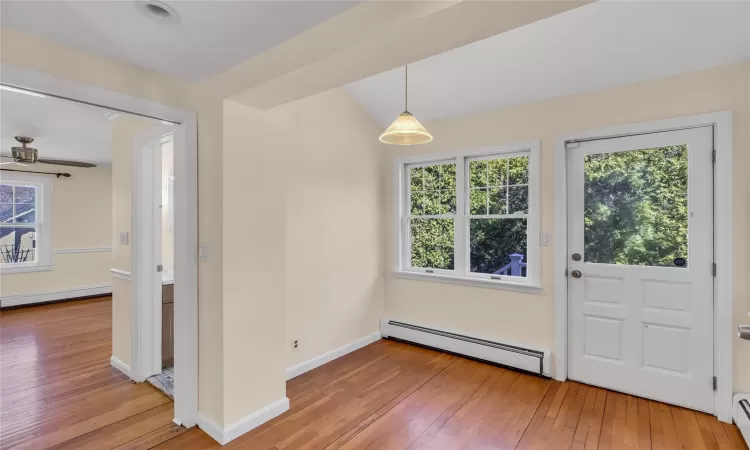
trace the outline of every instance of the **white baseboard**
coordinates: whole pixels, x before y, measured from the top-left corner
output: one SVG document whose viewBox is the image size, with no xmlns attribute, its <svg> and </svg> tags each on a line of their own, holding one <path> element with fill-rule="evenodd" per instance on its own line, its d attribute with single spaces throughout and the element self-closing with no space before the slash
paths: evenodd
<svg viewBox="0 0 750 450">
<path fill-rule="evenodd" d="M 32 293 L 4 296 L 0 297 L 0 307 L 6 307 L 42 303 L 82 297 L 111 294 L 112 292 L 112 284 L 97 285 L 67 289 L 50 292 Z"/>
<path fill-rule="evenodd" d="M 116 278 L 128 281 L 132 281 L 132 276 L 131 272 L 119 269 L 112 268 L 110 269 L 111 275 L 115 278 Z"/>
<path fill-rule="evenodd" d="M 267 422 L 289 410 L 289 399 L 284 397 L 227 426 L 223 428 L 201 413 L 197 413 L 197 425 L 207 434 L 222 445 L 225 445 L 233 440 Z"/>
<path fill-rule="evenodd" d="M 301 363 L 293 366 L 286 369 L 286 374 L 287 380 L 291 379 L 354 351 L 381 339 L 381 334 L 377 332 L 359 339 L 343 346 Z"/>
<path fill-rule="evenodd" d="M 118 370 L 127 376 L 132 379 L 129 365 L 126 364 L 114 356 L 113 355 L 110 359 L 110 363 L 112 367 Z"/>
</svg>

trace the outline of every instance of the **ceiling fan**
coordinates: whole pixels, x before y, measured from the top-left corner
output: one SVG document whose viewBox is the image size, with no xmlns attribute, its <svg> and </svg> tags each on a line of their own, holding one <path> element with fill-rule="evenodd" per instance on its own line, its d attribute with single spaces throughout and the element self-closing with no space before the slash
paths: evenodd
<svg viewBox="0 0 750 450">
<path fill-rule="evenodd" d="M 88 168 L 96 167 L 96 165 L 89 163 L 76 161 L 53 159 L 38 159 L 38 150 L 27 146 L 33 142 L 34 138 L 20 136 L 16 136 L 15 140 L 21 144 L 21 147 L 12 147 L 12 156 L 0 155 L 1 158 L 11 159 L 14 161 L 0 162 L 0 165 L 9 164 L 16 164 L 24 166 L 37 163 Z"/>
</svg>

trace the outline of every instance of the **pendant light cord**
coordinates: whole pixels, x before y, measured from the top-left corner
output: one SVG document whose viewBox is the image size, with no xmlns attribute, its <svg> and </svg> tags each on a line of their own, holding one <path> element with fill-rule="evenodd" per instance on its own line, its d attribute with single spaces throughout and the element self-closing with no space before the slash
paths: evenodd
<svg viewBox="0 0 750 450">
<path fill-rule="evenodd" d="M 405 111 L 409 112 L 408 111 L 408 65 L 405 65 Z"/>
</svg>

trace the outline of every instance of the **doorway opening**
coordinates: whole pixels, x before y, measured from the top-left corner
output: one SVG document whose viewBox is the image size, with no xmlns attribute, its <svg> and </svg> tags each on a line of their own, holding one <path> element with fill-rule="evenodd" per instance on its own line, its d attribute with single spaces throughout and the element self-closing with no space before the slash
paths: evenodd
<svg viewBox="0 0 750 450">
<path fill-rule="evenodd" d="M 188 427 L 196 425 L 198 406 L 198 294 L 197 171 L 197 122 L 195 113 L 187 110 L 133 97 L 103 88 L 69 80 L 29 69 L 2 64 L 3 85 L 37 94 L 104 108 L 115 113 L 155 120 L 158 125 L 171 127 L 174 156 L 174 224 L 174 256 L 174 372 L 180 375 L 174 379 L 174 423 Z M 144 382 L 149 375 L 149 358 L 162 352 L 149 350 L 154 347 L 154 326 L 148 319 L 153 306 L 155 295 L 143 296 L 141 286 L 153 284 L 144 279 L 140 256 L 135 254 L 143 244 L 144 235 L 137 232 L 135 226 L 140 218 L 140 205 L 133 204 L 132 232 L 116 233 L 117 241 L 132 247 L 132 273 L 122 270 L 112 270 L 113 283 L 132 278 L 132 293 L 128 296 L 130 303 L 124 312 L 127 316 L 121 331 L 130 345 L 124 346 L 129 362 L 111 360 L 113 366 L 137 382 Z M 154 265 L 150 272 L 157 273 Z M 157 278 L 152 274 L 148 280 Z M 157 372 L 161 372 L 161 363 Z"/>
</svg>

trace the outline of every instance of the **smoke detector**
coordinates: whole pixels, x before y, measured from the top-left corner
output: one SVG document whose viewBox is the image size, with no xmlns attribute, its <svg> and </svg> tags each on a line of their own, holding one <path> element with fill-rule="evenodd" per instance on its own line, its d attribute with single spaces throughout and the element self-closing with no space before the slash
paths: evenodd
<svg viewBox="0 0 750 450">
<path fill-rule="evenodd" d="M 174 9 L 164 3 L 154 0 L 136 0 L 136 6 L 139 10 L 143 14 L 150 19 L 159 23 L 179 23 L 179 18 Z"/>
</svg>

